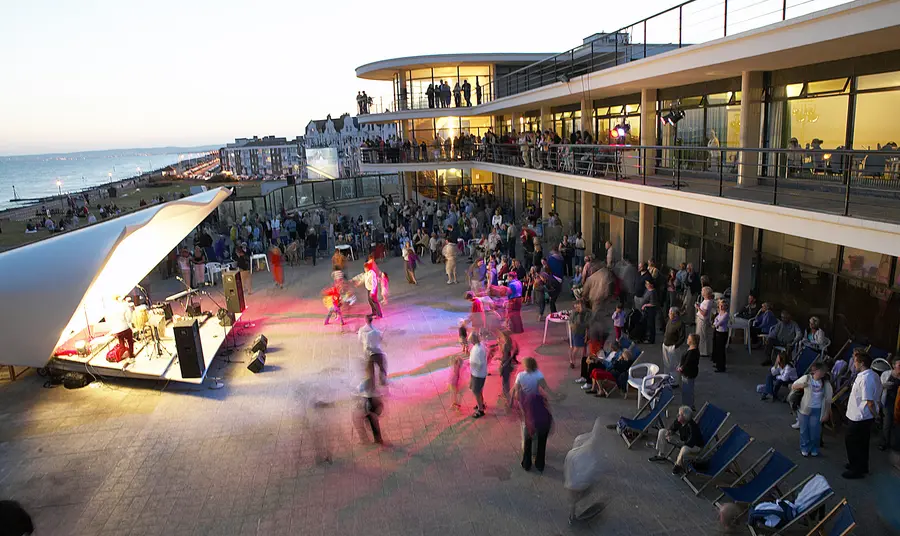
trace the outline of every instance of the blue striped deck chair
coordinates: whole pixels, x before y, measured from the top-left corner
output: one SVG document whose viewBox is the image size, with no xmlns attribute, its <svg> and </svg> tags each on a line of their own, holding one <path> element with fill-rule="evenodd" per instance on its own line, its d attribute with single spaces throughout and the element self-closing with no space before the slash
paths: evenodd
<svg viewBox="0 0 900 536">
<path fill-rule="evenodd" d="M 681 478 L 694 492 L 698 497 L 705 488 L 716 480 L 719 476 L 728 471 L 730 467 L 736 466 L 736 460 L 750 445 L 755 440 L 746 432 L 737 425 L 733 425 L 715 445 L 708 447 L 706 454 L 687 463 L 686 472 Z M 699 482 L 692 482 L 691 477 L 700 477 L 705 481 L 698 487 Z M 733 474 L 739 474 L 739 469 L 734 469 Z"/>
<path fill-rule="evenodd" d="M 700 429 L 703 440 L 703 444 L 698 455 L 701 456 L 704 451 L 716 440 L 719 432 L 729 417 L 731 412 L 726 412 L 720 408 L 707 402 L 703 406 L 696 415 L 695 419 Z M 677 447 L 673 445 L 671 450 L 666 455 L 668 462 L 670 457 Z"/>
<path fill-rule="evenodd" d="M 827 536 L 846 536 L 852 533 L 856 527 L 856 521 L 853 512 L 846 499 L 842 499 L 806 536 L 819 536 L 823 534 Z M 827 532 L 823 532 L 824 527 L 831 521 L 831 527 Z"/>
<path fill-rule="evenodd" d="M 826 503 L 834 494 L 833 489 L 829 489 L 819 496 L 801 512 L 797 512 L 791 520 L 781 526 L 770 528 L 764 525 L 759 526 L 747 525 L 752 536 L 773 536 L 788 533 L 794 533 L 801 528 L 808 529 L 816 524 L 824 518 Z M 813 474 L 804 479 L 780 498 L 794 503 L 799 493 L 811 479 L 818 475 Z"/>
<path fill-rule="evenodd" d="M 795 366 L 798 376 L 802 376 L 807 373 L 811 364 L 821 357 L 822 353 L 819 351 L 810 347 L 804 347 L 798 355 L 795 361 Z"/>
<path fill-rule="evenodd" d="M 640 409 L 633 419 L 622 417 L 619 422 L 625 426 L 620 434 L 629 449 L 642 437 L 646 435 L 647 430 L 656 425 L 657 428 L 662 429 L 666 427 L 664 419 L 665 411 L 667 407 L 673 400 L 673 395 L 672 390 L 668 388 L 664 388 L 651 400 L 647 401 Z M 635 436 L 631 439 L 628 438 L 629 432 Z"/>
<path fill-rule="evenodd" d="M 744 514 L 749 506 L 770 495 L 773 490 L 778 493 L 777 487 L 779 483 L 792 473 L 797 467 L 795 463 L 782 454 L 771 448 L 748 469 L 743 473 L 729 486 L 718 486 L 721 493 L 714 503 L 717 507 L 721 505 L 722 499 L 726 497 L 735 503 L 743 505 L 740 514 Z"/>
</svg>

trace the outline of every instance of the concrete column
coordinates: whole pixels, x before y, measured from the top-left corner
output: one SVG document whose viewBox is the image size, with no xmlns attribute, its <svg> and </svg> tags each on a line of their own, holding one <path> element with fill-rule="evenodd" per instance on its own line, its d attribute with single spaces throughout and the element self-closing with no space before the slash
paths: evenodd
<svg viewBox="0 0 900 536">
<path fill-rule="evenodd" d="M 623 217 L 614 215 L 610 215 L 610 237 L 603 237 L 603 241 L 609 240 L 613 244 L 614 257 L 613 261 L 617 262 L 621 260 L 623 255 L 624 241 L 624 233 L 625 221 Z"/>
<path fill-rule="evenodd" d="M 582 133 L 587 132 L 591 133 L 592 137 L 594 136 L 594 130 L 592 100 L 585 98 L 581 98 L 581 129 Z"/>
<path fill-rule="evenodd" d="M 520 120 L 521 114 L 517 112 L 511 112 L 511 129 L 515 131 L 518 135 L 520 132 Z"/>
<path fill-rule="evenodd" d="M 762 111 L 763 93 L 763 73 L 758 71 L 743 71 L 742 76 L 742 87 L 740 115 L 740 147 L 745 148 L 760 148 L 760 124 Z M 738 158 L 738 186 L 758 184 L 759 170 L 758 171 L 759 153 L 753 152 L 740 152 Z"/>
<path fill-rule="evenodd" d="M 551 111 L 549 106 L 542 106 L 540 109 L 540 123 L 542 131 L 552 130 L 552 116 Z"/>
<path fill-rule="evenodd" d="M 524 211 L 523 200 L 523 186 L 522 179 L 518 178 L 515 178 L 513 190 L 513 208 L 516 221 L 520 218 Z"/>
<path fill-rule="evenodd" d="M 593 250 L 593 227 L 594 213 L 593 209 L 594 201 L 594 194 L 589 192 L 581 191 L 581 226 L 580 230 L 585 244 L 585 255 L 592 254 Z"/>
<path fill-rule="evenodd" d="M 657 129 L 658 121 L 656 112 L 657 96 L 657 89 L 642 89 L 641 93 L 640 142 L 642 146 L 653 146 L 657 145 Z M 644 165 L 646 169 L 646 175 L 652 175 L 655 171 L 655 160 L 657 151 L 653 150 L 647 150 L 644 155 Z"/>
<path fill-rule="evenodd" d="M 411 97 L 408 93 L 406 87 L 406 71 L 401 69 L 399 72 L 399 78 L 398 99 L 397 108 L 400 110 L 407 110 L 409 107 L 409 102 Z"/>
<path fill-rule="evenodd" d="M 653 242 L 654 230 L 656 222 L 656 207 L 651 205 L 640 203 L 639 216 L 639 258 L 636 262 L 642 262 L 649 261 L 653 256 Z"/>
<path fill-rule="evenodd" d="M 732 315 L 740 311 L 746 304 L 747 296 L 752 289 L 752 280 L 751 275 L 754 252 L 754 227 L 734 223 L 734 243 L 731 288 L 731 298 L 730 311 Z"/>
<path fill-rule="evenodd" d="M 541 201 L 542 219 L 546 220 L 550 217 L 552 199 L 553 185 L 545 183 L 541 183 Z"/>
</svg>

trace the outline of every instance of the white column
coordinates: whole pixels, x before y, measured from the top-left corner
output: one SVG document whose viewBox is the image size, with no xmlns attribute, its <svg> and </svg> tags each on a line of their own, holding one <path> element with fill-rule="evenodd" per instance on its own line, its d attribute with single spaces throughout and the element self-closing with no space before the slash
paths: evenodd
<svg viewBox="0 0 900 536">
<path fill-rule="evenodd" d="M 593 227 L 594 213 L 593 209 L 594 201 L 594 194 L 589 192 L 581 191 L 581 229 L 582 237 L 585 243 L 585 255 L 592 254 L 593 250 Z"/>
<path fill-rule="evenodd" d="M 593 124 L 592 103 L 591 99 L 583 98 L 581 100 L 581 129 L 582 133 L 586 132 L 591 133 L 593 138 L 594 131 Z"/>
<path fill-rule="evenodd" d="M 763 91 L 763 73 L 758 71 L 743 71 L 742 76 L 742 86 L 740 116 L 740 147 L 745 148 L 760 148 L 760 124 L 762 111 Z M 759 152 L 740 152 L 738 158 L 738 186 L 758 184 L 759 172 L 758 168 L 759 158 Z"/>
<path fill-rule="evenodd" d="M 517 133 L 515 134 L 520 134 L 520 119 L 521 115 L 517 112 L 511 112 L 511 129 Z"/>
<path fill-rule="evenodd" d="M 613 261 L 617 262 L 622 259 L 623 255 L 624 241 L 624 231 L 625 221 L 623 217 L 614 215 L 609 216 L 610 237 L 604 237 L 604 241 L 609 240 L 613 246 L 614 257 Z M 630 260 L 634 263 L 634 258 Z M 601 260 L 605 261 L 605 257 Z"/>
<path fill-rule="evenodd" d="M 746 304 L 747 296 L 752 289 L 751 271 L 754 252 L 754 227 L 734 223 L 734 236 L 733 263 L 732 269 L 730 313 L 734 314 L 741 310 Z"/>
<path fill-rule="evenodd" d="M 541 183 L 541 198 L 542 219 L 546 220 L 550 217 L 552 199 L 553 185 L 545 183 Z"/>
<path fill-rule="evenodd" d="M 524 211 L 523 202 L 523 186 L 522 179 L 515 177 L 513 184 L 513 203 L 514 215 L 517 222 L 519 217 L 520 218 Z"/>
<path fill-rule="evenodd" d="M 657 89 L 642 89 L 641 93 L 640 140 L 641 145 L 646 146 L 653 146 L 657 145 L 657 126 L 658 122 L 656 113 L 657 93 Z M 652 175 L 655 171 L 655 165 L 656 150 L 645 151 L 644 160 L 647 175 Z"/>
<path fill-rule="evenodd" d="M 650 260 L 653 256 L 653 233 L 656 221 L 656 207 L 641 202 L 639 210 L 639 258 L 636 262 L 645 262 Z"/>
<path fill-rule="evenodd" d="M 409 101 L 412 96 L 408 94 L 406 86 L 406 71 L 401 69 L 399 72 L 399 78 L 398 99 L 397 108 L 400 110 L 407 110 L 409 107 Z"/>
<path fill-rule="evenodd" d="M 552 130 L 552 116 L 551 111 L 549 106 L 542 106 L 540 109 L 540 122 L 542 131 Z"/>
</svg>

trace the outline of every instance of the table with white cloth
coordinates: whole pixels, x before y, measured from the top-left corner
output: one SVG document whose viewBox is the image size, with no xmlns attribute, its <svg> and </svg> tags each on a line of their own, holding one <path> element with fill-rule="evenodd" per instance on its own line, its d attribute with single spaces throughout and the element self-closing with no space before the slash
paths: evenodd
<svg viewBox="0 0 900 536">
<path fill-rule="evenodd" d="M 346 256 L 349 256 L 350 260 L 355 260 L 355 258 L 352 246 L 348 244 L 341 244 L 334 247 L 339 251 Z M 349 255 L 345 252 L 349 251 Z"/>
<path fill-rule="evenodd" d="M 568 321 L 568 316 L 562 316 L 557 313 L 552 313 L 547 315 L 545 319 L 545 325 L 543 337 L 542 344 L 546 344 L 547 331 L 550 323 L 564 323 L 566 327 L 568 340 L 570 345 L 572 340 L 571 337 L 571 327 Z"/>
</svg>

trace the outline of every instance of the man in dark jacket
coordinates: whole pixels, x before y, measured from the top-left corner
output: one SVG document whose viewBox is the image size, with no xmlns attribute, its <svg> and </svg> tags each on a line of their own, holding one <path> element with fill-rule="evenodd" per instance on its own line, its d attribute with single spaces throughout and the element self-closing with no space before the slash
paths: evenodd
<svg viewBox="0 0 900 536">
<path fill-rule="evenodd" d="M 655 462 L 667 461 L 667 454 L 671 447 L 681 447 L 675 463 L 672 473 L 676 475 L 684 474 L 684 463 L 691 457 L 699 453 L 704 443 L 699 425 L 693 419 L 693 410 L 688 406 L 680 406 L 677 419 L 668 430 L 659 430 L 656 446 L 658 455 L 652 456 L 649 460 Z"/>
</svg>

